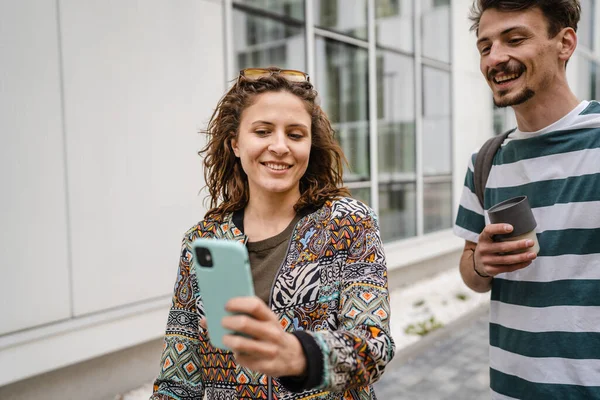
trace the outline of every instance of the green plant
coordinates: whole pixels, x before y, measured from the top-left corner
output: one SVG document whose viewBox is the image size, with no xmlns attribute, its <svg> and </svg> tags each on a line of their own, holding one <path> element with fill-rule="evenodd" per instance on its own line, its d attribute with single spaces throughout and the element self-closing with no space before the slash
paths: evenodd
<svg viewBox="0 0 600 400">
<path fill-rule="evenodd" d="M 417 324 L 409 324 L 405 329 L 405 334 L 424 336 L 433 331 L 442 327 L 444 327 L 442 323 L 436 320 L 435 316 L 431 316 L 430 318 L 422 322 L 418 322 Z"/>
<path fill-rule="evenodd" d="M 465 301 L 469 298 L 468 295 L 467 295 L 463 293 L 457 293 L 455 296 L 458 300 Z"/>
</svg>

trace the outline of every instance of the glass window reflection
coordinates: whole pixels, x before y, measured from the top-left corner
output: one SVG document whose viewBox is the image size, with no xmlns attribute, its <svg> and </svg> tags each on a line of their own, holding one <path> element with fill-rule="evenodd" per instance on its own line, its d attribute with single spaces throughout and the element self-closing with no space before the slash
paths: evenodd
<svg viewBox="0 0 600 400">
<path fill-rule="evenodd" d="M 414 37 L 413 33 L 414 27 L 413 4 L 413 0 L 375 0 L 376 16 L 376 39 L 378 45 L 412 53 L 414 50 Z"/>
<path fill-rule="evenodd" d="M 421 3 L 421 29 L 422 51 L 423 56 L 445 62 L 450 62 L 450 0 L 419 0 Z"/>
<path fill-rule="evenodd" d="M 595 26 L 594 28 L 595 2 L 592 0 L 580 0 L 581 10 L 581 18 L 578 27 L 577 35 L 578 39 L 578 45 L 579 45 L 591 50 L 594 46 L 593 39 Z"/>
<path fill-rule="evenodd" d="M 237 69 L 252 67 L 260 67 L 275 66 L 293 69 L 305 70 L 305 40 L 304 29 L 300 26 L 296 26 L 235 9 L 233 13 L 234 31 L 234 49 Z"/>
<path fill-rule="evenodd" d="M 370 187 L 362 187 L 360 188 L 354 188 L 350 189 L 351 195 L 354 198 L 368 205 L 371 205 L 371 200 Z"/>
<path fill-rule="evenodd" d="M 323 108 L 328 115 L 336 132 L 339 141 L 350 164 L 350 170 L 345 171 L 344 178 L 348 182 L 369 180 L 370 176 L 368 101 L 368 62 L 366 49 L 345 44 L 328 39 L 319 37 L 315 41 L 316 77 L 316 87 L 320 94 Z"/>
<path fill-rule="evenodd" d="M 384 241 L 389 241 L 409 237 L 416 235 L 416 186 L 415 125 L 414 60 L 410 57 L 387 51 L 379 51 L 377 55 L 378 155 L 379 211 L 381 218 L 381 228 Z"/>
<path fill-rule="evenodd" d="M 271 14 L 275 14 L 300 20 L 304 20 L 305 13 L 304 12 L 305 9 L 304 0 L 235 0 L 234 4 L 246 6 L 263 10 Z"/>
<path fill-rule="evenodd" d="M 379 183 L 379 209 L 380 229 L 383 240 L 387 242 L 400 239 L 411 237 L 416 235 L 416 185 L 413 183 Z"/>
<path fill-rule="evenodd" d="M 320 27 L 360 39 L 367 40 L 367 0 L 314 0 L 314 12 L 315 24 Z"/>
<path fill-rule="evenodd" d="M 450 182 L 442 182 L 440 183 L 425 183 L 423 195 L 424 197 L 424 234 L 452 227 L 452 186 Z"/>
<path fill-rule="evenodd" d="M 390 52 L 380 51 L 377 60 L 378 134 L 378 163 L 380 180 L 415 180 L 416 159 L 415 154 L 415 118 L 414 95 L 414 62 L 412 58 Z"/>
<path fill-rule="evenodd" d="M 509 107 L 505 107 L 501 108 L 494 105 L 493 108 L 493 126 L 495 135 L 501 134 L 512 128 L 516 127 L 516 118 L 513 110 Z"/>
<path fill-rule="evenodd" d="M 583 99 L 594 99 L 597 92 L 596 87 L 596 70 L 594 62 L 584 57 L 580 57 L 576 60 L 577 66 L 577 76 L 574 91 L 577 97 Z"/>
<path fill-rule="evenodd" d="M 451 173 L 451 106 L 450 83 L 450 76 L 449 72 L 440 70 L 426 66 L 423 66 L 423 152 L 423 171 L 424 175 L 432 175 L 447 174 Z"/>
<path fill-rule="evenodd" d="M 593 70 L 592 68 L 593 73 L 592 78 L 592 92 L 594 95 L 589 99 L 600 99 L 600 63 L 594 63 Z"/>
</svg>

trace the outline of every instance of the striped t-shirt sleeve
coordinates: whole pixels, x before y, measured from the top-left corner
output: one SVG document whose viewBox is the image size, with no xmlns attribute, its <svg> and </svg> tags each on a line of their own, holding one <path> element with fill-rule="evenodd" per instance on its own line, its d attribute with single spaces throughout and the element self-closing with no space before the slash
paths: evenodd
<svg viewBox="0 0 600 400">
<path fill-rule="evenodd" d="M 474 166 L 477 153 L 473 153 L 469 161 L 459 207 L 455 224 L 453 230 L 456 235 L 466 240 L 477 243 L 479 235 L 485 226 L 485 222 L 484 211 L 475 193 L 474 178 Z"/>
</svg>

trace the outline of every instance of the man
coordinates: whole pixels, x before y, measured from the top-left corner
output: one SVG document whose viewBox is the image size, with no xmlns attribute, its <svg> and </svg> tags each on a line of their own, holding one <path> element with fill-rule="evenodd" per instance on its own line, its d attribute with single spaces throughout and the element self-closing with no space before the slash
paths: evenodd
<svg viewBox="0 0 600 400">
<path fill-rule="evenodd" d="M 484 209 L 480 204 L 474 190 L 474 153 L 471 157 L 454 232 L 466 241 L 460 264 L 460 271 L 465 284 L 477 292 L 491 291 L 490 332 L 490 376 L 492 399 L 600 399 L 600 103 L 593 101 L 579 101 L 569 88 L 566 77 L 566 65 L 577 45 L 576 29 L 581 14 L 578 0 L 507 1 L 499 0 L 479 0 L 474 3 L 471 14 L 480 56 L 480 69 L 492 91 L 495 104 L 500 107 L 513 107 L 517 121 L 517 129 L 509 135 L 495 155 L 485 191 Z M 538 225 L 536 231 L 541 250 L 537 255 L 531 251 L 532 241 L 494 242 L 492 236 L 513 231 L 509 224 L 486 224 L 484 210 L 499 202 L 520 195 L 527 195 Z"/>
</svg>

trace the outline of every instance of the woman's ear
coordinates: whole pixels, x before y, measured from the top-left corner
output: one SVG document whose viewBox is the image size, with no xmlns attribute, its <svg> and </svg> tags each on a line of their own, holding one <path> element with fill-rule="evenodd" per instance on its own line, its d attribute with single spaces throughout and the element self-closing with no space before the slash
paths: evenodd
<svg viewBox="0 0 600 400">
<path fill-rule="evenodd" d="M 240 158 L 238 144 L 237 140 L 234 135 L 230 141 L 231 147 L 236 157 Z"/>
</svg>

